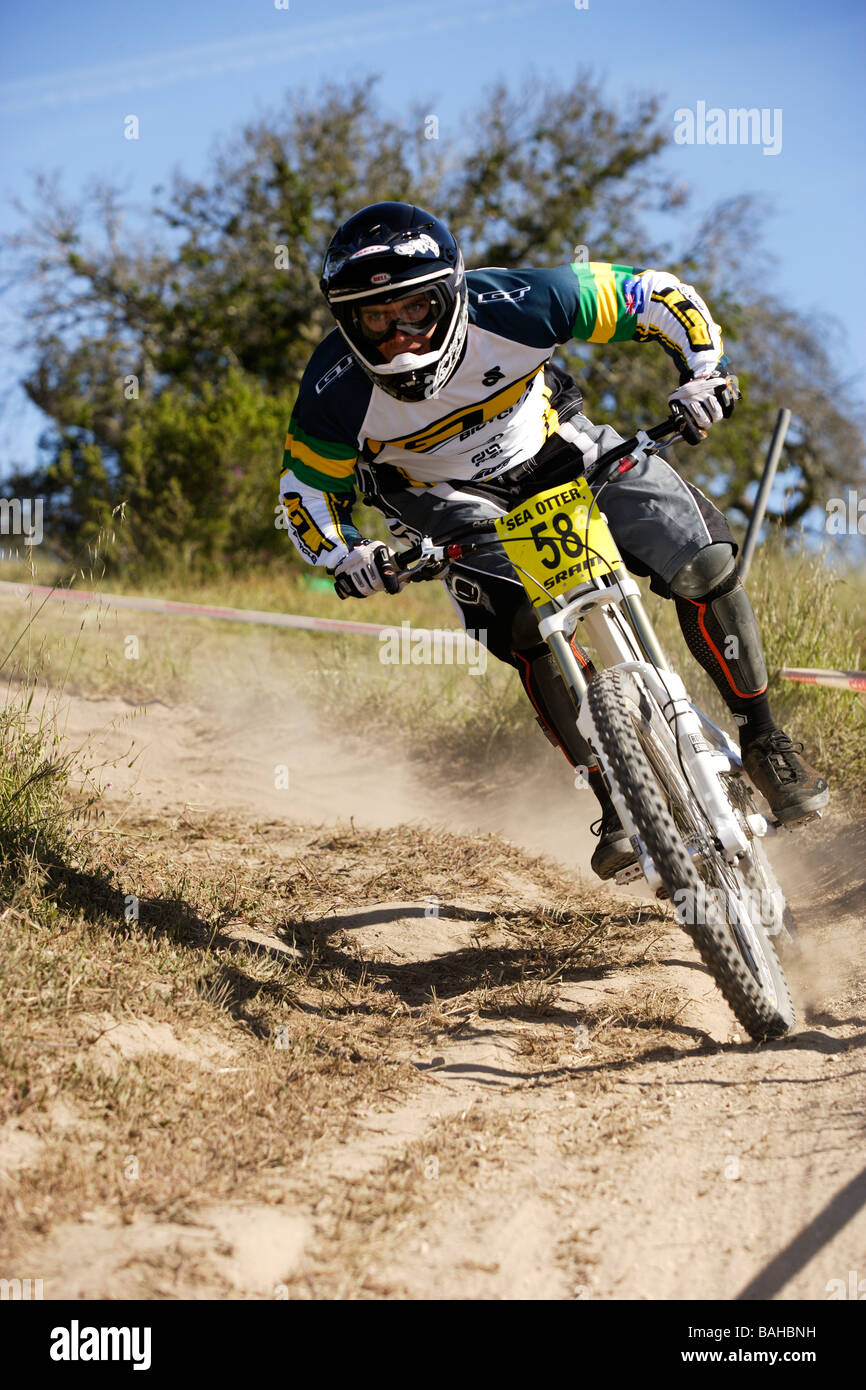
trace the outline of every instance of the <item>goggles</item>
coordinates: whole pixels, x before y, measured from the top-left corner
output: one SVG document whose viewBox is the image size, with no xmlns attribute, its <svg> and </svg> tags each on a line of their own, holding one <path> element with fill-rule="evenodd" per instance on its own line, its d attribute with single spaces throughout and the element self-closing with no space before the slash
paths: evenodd
<svg viewBox="0 0 866 1390">
<path fill-rule="evenodd" d="M 375 346 L 383 342 L 398 329 L 410 336 L 422 335 L 441 318 L 447 309 L 447 298 L 439 287 L 434 285 L 400 299 L 385 303 L 363 305 L 355 308 L 354 317 L 359 332 L 366 341 Z"/>
</svg>

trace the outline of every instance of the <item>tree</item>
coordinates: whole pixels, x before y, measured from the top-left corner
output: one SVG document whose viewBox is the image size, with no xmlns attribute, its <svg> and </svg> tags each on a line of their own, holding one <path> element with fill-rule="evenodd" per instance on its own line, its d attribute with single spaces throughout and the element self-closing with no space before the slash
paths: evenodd
<svg viewBox="0 0 866 1390">
<path fill-rule="evenodd" d="M 189 563 L 250 563 L 271 536 L 275 485 L 285 423 L 309 352 L 333 325 L 316 283 L 324 251 L 336 225 L 363 204 L 389 198 L 428 206 L 455 228 L 470 264 L 558 264 L 575 256 L 671 268 L 697 285 L 724 326 L 746 395 L 732 420 L 700 450 L 678 449 L 677 465 L 686 476 L 710 486 L 720 505 L 748 513 L 747 484 L 758 475 L 776 404 L 790 403 L 799 415 L 783 461 L 799 478 L 799 494 L 786 519 L 795 520 L 861 466 L 862 442 L 817 328 L 768 300 L 743 249 L 755 247 L 757 208 L 744 198 L 710 211 L 688 245 L 683 230 L 687 198 L 660 175 L 656 158 L 666 142 L 656 97 L 637 98 L 621 108 L 611 105 L 588 72 L 558 91 L 531 79 L 517 92 L 499 83 L 465 122 L 459 144 L 428 140 L 421 106 L 400 123 L 383 115 L 371 81 L 323 91 L 315 102 L 302 93 L 270 118 L 246 126 L 224 144 L 206 180 L 178 176 L 148 214 L 132 220 L 117 189 L 95 185 L 83 206 L 66 204 L 56 182 L 37 181 L 37 202 L 11 249 L 28 276 L 31 298 L 22 348 L 36 363 L 23 382 L 30 397 L 52 419 L 43 441 L 45 463 L 12 483 L 46 496 L 59 543 L 70 554 L 124 501 L 129 519 L 113 563 L 153 565 L 163 549 L 183 547 Z M 654 346 L 621 345 L 565 348 L 563 358 L 583 382 L 588 412 L 629 429 L 658 418 L 676 379 L 669 360 Z M 644 209 L 668 209 L 678 231 L 678 247 L 653 246 L 640 219 Z"/>
</svg>

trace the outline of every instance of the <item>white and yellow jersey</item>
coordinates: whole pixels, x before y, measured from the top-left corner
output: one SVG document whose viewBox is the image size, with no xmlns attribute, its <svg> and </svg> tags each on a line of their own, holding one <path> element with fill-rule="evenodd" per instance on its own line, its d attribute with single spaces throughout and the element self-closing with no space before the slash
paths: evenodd
<svg viewBox="0 0 866 1390">
<path fill-rule="evenodd" d="M 535 456 L 560 423 L 556 400 L 543 371 L 556 347 L 573 339 L 594 343 L 657 339 L 677 363 L 681 380 L 713 370 L 722 354 L 721 332 L 699 294 L 668 272 L 592 262 L 580 262 L 552 269 L 509 270 L 489 268 L 467 272 L 469 323 L 465 348 L 457 370 L 435 398 L 404 403 L 375 386 L 358 365 L 339 331 L 334 329 L 315 351 L 302 378 L 285 445 L 280 487 L 284 521 L 300 553 L 311 563 L 333 568 L 359 538 L 351 517 L 357 467 L 361 460 L 374 470 L 388 464 L 412 485 L 489 479 Z"/>
</svg>

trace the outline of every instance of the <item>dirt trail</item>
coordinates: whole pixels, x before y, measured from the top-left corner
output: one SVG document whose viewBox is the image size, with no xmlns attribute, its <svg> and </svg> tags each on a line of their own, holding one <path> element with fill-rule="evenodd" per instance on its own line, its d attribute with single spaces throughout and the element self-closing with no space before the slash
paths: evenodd
<svg viewBox="0 0 866 1390">
<path fill-rule="evenodd" d="M 834 820 L 772 849 L 804 931 L 803 959 L 792 968 L 800 1025 L 792 1038 L 760 1048 L 738 1036 L 735 1022 L 682 932 L 660 915 L 647 947 L 615 968 L 561 975 L 534 1018 L 513 1010 L 486 1017 L 466 1007 L 450 973 L 477 937 L 485 906 L 456 883 L 448 903 L 369 902 L 329 924 L 337 940 L 395 984 L 411 969 L 427 971 L 445 1002 L 441 1029 L 412 1059 L 418 1080 L 411 1094 L 358 1114 L 350 1143 L 312 1148 L 306 1173 L 286 1176 L 278 1209 L 214 1210 L 199 1228 L 103 1228 L 99 1222 L 49 1234 L 39 1247 L 40 1269 L 86 1297 L 123 1296 L 129 1263 L 172 1241 L 192 1259 L 203 1240 L 239 1296 L 266 1297 L 278 1278 L 296 1296 L 450 1298 L 828 1298 L 834 1280 L 866 1279 L 864 1121 L 866 830 Z M 77 743 L 89 735 L 104 759 L 114 809 L 168 820 L 186 805 L 272 823 L 272 846 L 280 853 L 278 822 L 371 826 L 426 823 L 474 834 L 497 830 L 531 852 L 546 848 L 575 871 L 575 886 L 586 885 L 591 804 L 573 791 L 553 757 L 543 779 L 469 801 L 434 790 L 382 748 L 363 751 L 279 699 L 222 688 L 194 709 L 153 704 L 138 717 L 123 701 L 74 698 L 68 704 L 67 735 Z M 539 889 L 514 875 L 508 887 L 517 903 L 537 902 Z M 121 756 L 133 738 L 140 756 L 131 770 Z M 92 1252 L 91 1275 L 80 1270 L 82 1245 Z M 637 911 L 637 899 L 620 892 L 624 910 Z M 280 764 L 289 768 L 288 787 L 278 785 Z"/>
<path fill-rule="evenodd" d="M 531 851 L 546 851 L 587 874 L 593 840 L 588 828 L 596 815 L 596 802 L 588 791 L 576 791 L 558 753 L 540 739 L 532 751 L 531 772 L 536 793 L 528 815 L 522 778 L 513 778 L 504 796 L 502 785 L 463 794 L 459 785 L 430 782 L 422 764 L 413 770 L 380 740 L 360 738 L 353 729 L 329 731 L 314 713 L 282 688 L 265 691 L 258 680 L 254 694 L 225 676 L 194 705 L 177 707 L 156 701 L 141 707 L 117 698 L 65 698 L 61 706 L 66 733 L 71 743 L 82 746 L 94 736 L 93 751 L 112 769 L 105 772 L 115 801 L 135 790 L 137 807 L 150 813 L 189 805 L 206 810 L 243 809 L 259 819 L 273 815 L 308 824 L 354 819 L 358 825 L 379 826 L 401 823 L 447 824 L 451 829 L 499 831 Z"/>
</svg>

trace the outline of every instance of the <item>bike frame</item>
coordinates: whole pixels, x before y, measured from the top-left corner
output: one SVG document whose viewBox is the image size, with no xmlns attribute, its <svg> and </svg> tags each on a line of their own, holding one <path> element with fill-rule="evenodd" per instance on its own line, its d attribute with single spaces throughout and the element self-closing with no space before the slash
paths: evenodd
<svg viewBox="0 0 866 1390">
<path fill-rule="evenodd" d="M 659 708 L 671 732 L 683 775 L 713 829 L 716 845 L 730 865 L 748 852 L 750 837 L 767 835 L 768 821 L 756 812 L 741 819 L 734 811 L 719 778 L 742 770 L 741 754 L 733 741 L 691 702 L 682 679 L 671 668 L 646 613 L 637 583 L 621 565 L 603 582 L 588 580 L 567 591 L 563 596 L 536 607 L 540 634 L 552 653 L 575 708 L 578 729 L 597 754 L 621 823 L 638 849 L 639 867 L 623 871 L 622 881 L 643 875 L 655 890 L 662 886 L 651 857 L 646 853 L 604 755 L 586 698 L 588 683 L 569 641 L 579 627 L 605 669 L 617 668 L 633 674 Z M 641 430 L 627 453 L 632 466 L 657 448 L 653 436 Z M 450 546 L 436 546 L 427 539 L 419 548 L 423 560 L 419 570 L 432 558 L 447 558 Z"/>
<path fill-rule="evenodd" d="M 600 587 L 590 581 L 578 586 L 558 602 L 553 601 L 538 608 L 540 634 L 550 648 L 578 712 L 578 729 L 597 752 L 610 787 L 614 804 L 627 833 L 634 839 L 635 829 L 605 761 L 586 697 L 587 683 L 566 633 L 582 626 L 604 669 L 618 668 L 633 674 L 659 706 L 671 730 L 685 776 L 709 820 L 727 862 L 733 863 L 749 849 L 749 835 L 733 810 L 718 777 L 742 769 L 741 755 L 731 739 L 692 703 L 682 680 L 670 667 L 643 606 L 638 585 L 623 567 L 618 567 L 611 583 Z M 655 448 L 650 436 L 642 432 L 628 457 L 636 464 Z M 756 813 L 747 818 L 750 835 L 765 835 L 768 829 L 766 819 Z M 651 886 L 658 888 L 661 882 L 650 860 L 645 855 L 640 864 Z M 621 606 L 628 612 L 630 622 L 623 617 Z"/>
<path fill-rule="evenodd" d="M 540 571 L 526 542 L 533 539 L 537 550 L 550 543 L 534 527 L 528 536 L 519 534 L 534 502 L 537 515 L 546 515 L 552 489 L 576 479 L 557 472 L 544 478 L 537 498 L 524 496 L 520 513 L 470 522 L 437 545 L 427 537 L 395 558 L 396 569 L 408 581 L 439 576 L 448 564 L 485 548 L 479 537 L 496 532 L 495 546 L 507 546 L 512 527 L 516 553 L 509 557 L 533 602 L 539 633 L 554 658 L 572 703 L 576 725 L 604 774 L 613 806 L 634 848 L 637 862 L 615 874 L 620 883 L 642 876 L 659 897 L 677 896 L 684 884 L 685 926 L 735 1015 L 755 1038 L 784 1036 L 795 1024 L 789 989 L 769 938 L 775 933 L 790 941 L 784 898 L 758 841 L 770 828 L 754 807 L 739 752 L 732 740 L 693 704 L 680 677 L 668 663 L 641 601 L 638 585 L 625 568 L 606 527 L 592 520 L 594 508 L 602 506 L 606 474 L 627 472 L 678 429 L 677 420 L 673 417 L 610 450 L 585 471 L 585 485 L 568 496 L 585 509 L 585 528 L 578 548 L 560 552 L 584 559 L 554 579 Z M 592 648 L 599 670 L 588 682 L 572 644 L 576 636 Z M 685 906 L 687 898 L 700 896 L 706 886 L 723 901 L 710 909 Z M 559 536 L 574 535 L 568 510 L 559 509 L 551 523 Z M 619 760 L 627 745 L 640 769 L 636 781 Z M 773 930 L 764 930 L 764 892 L 769 893 L 773 912 Z M 608 672 L 622 672 L 629 681 L 608 680 Z M 751 893 L 760 890 L 761 905 L 756 914 Z M 655 777 L 662 801 L 646 780 Z M 570 589 L 567 575 L 581 578 Z M 554 523 L 565 515 L 565 531 Z M 650 849 L 660 857 L 657 869 Z"/>
</svg>

